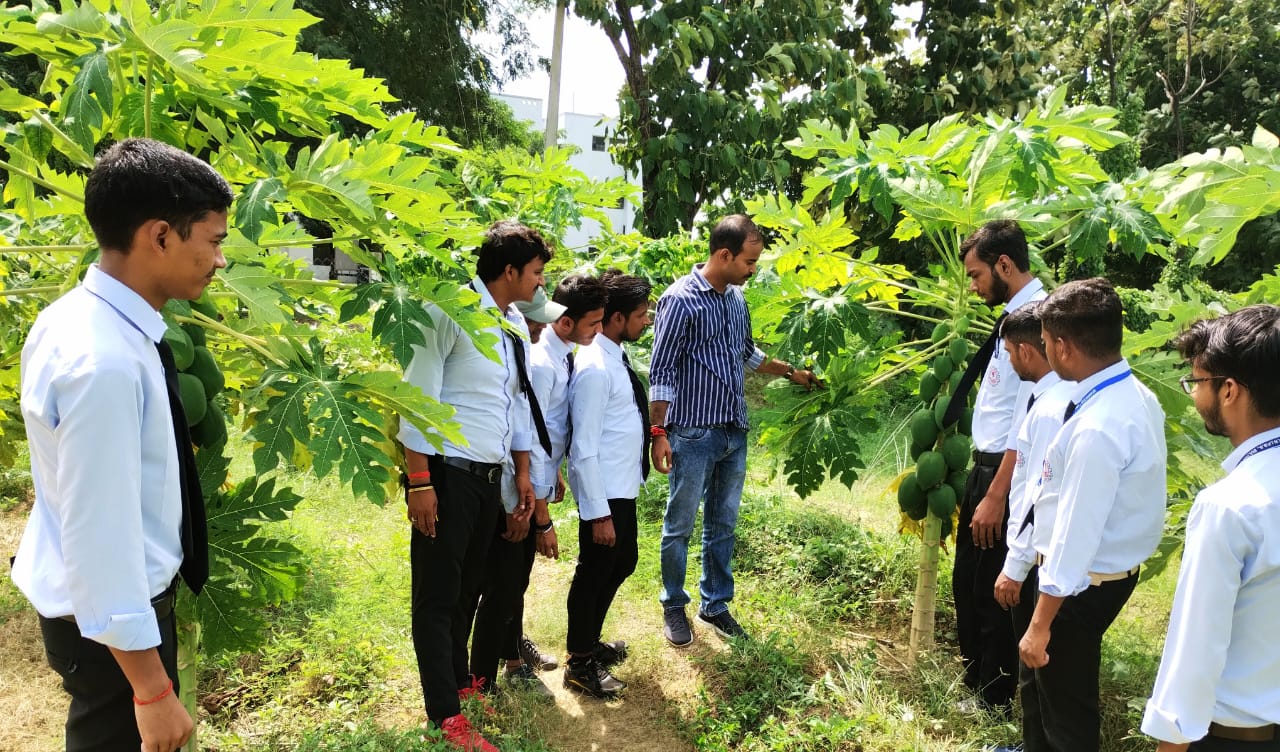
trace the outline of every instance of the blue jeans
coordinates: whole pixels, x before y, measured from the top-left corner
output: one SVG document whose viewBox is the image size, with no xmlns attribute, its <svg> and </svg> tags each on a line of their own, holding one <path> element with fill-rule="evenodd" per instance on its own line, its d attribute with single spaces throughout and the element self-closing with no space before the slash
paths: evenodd
<svg viewBox="0 0 1280 752">
<path fill-rule="evenodd" d="M 739 427 L 671 427 L 668 434 L 673 456 L 669 482 L 669 498 L 664 517 L 661 551 L 662 592 L 659 599 L 665 608 L 682 608 L 691 600 L 684 588 L 689 540 L 701 500 L 706 500 L 702 539 L 701 612 L 710 616 L 726 611 L 734 593 L 734 582 L 730 566 L 735 540 L 735 530 L 746 471 L 746 430 Z"/>
</svg>

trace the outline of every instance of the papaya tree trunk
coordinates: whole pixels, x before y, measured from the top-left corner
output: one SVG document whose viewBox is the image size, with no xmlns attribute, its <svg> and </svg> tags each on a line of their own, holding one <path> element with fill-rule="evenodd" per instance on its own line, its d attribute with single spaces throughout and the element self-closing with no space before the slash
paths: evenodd
<svg viewBox="0 0 1280 752">
<path fill-rule="evenodd" d="M 186 745 L 182 747 L 182 752 L 196 752 L 199 748 L 197 740 L 198 732 L 197 675 L 200 634 L 200 626 L 196 617 L 195 596 L 184 586 L 179 588 L 175 614 L 178 637 L 177 666 L 179 691 L 179 698 L 195 724 L 192 734 Z"/>
<path fill-rule="evenodd" d="M 909 659 L 913 664 L 920 653 L 930 651 L 934 645 L 938 570 L 940 554 L 940 537 L 942 521 L 930 512 L 926 517 L 923 524 L 923 538 L 920 550 L 920 562 L 913 611 L 909 648 Z"/>
</svg>

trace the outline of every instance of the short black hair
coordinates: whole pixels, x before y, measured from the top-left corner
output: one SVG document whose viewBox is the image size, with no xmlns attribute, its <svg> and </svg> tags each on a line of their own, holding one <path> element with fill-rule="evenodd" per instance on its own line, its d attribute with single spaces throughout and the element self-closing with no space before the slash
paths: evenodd
<svg viewBox="0 0 1280 752">
<path fill-rule="evenodd" d="M 618 269 L 609 269 L 601 275 L 600 280 L 608 292 L 608 298 L 605 305 L 604 316 L 606 323 L 616 312 L 628 317 L 642 305 L 650 301 L 652 286 L 646 279 L 625 273 Z"/>
<path fill-rule="evenodd" d="M 208 213 L 227 211 L 234 201 L 234 194 L 227 181 L 205 162 L 168 144 L 145 138 L 131 138 L 116 143 L 103 152 L 87 179 L 84 195 L 85 214 L 101 249 L 128 253 L 137 229 L 155 219 L 167 221 L 183 240 L 190 236 L 192 224 L 201 221 Z"/>
<path fill-rule="evenodd" d="M 1111 283 L 1106 278 L 1096 277 L 1089 279 L 1067 282 L 1052 292 L 1039 306 L 1038 312 L 1043 328 L 1056 337 L 1071 341 L 1074 346 L 1090 357 L 1103 358 L 1120 355 L 1123 336 L 1123 308 L 1120 298 Z"/>
<path fill-rule="evenodd" d="M 1045 356 L 1045 346 L 1042 335 L 1042 325 L 1038 312 L 1040 305 L 1040 301 L 1031 301 L 1010 312 L 1004 319 L 1000 329 L 1000 336 L 1015 343 L 1031 345 L 1039 351 L 1041 355 Z"/>
<path fill-rule="evenodd" d="M 1029 271 L 1030 267 L 1028 247 L 1025 235 L 1018 223 L 1012 220 L 994 220 L 985 224 L 965 239 L 960 247 L 960 256 L 962 260 L 971 251 L 976 252 L 977 258 L 991 267 L 995 266 L 1001 256 L 1008 256 L 1018 270 L 1024 272 Z"/>
<path fill-rule="evenodd" d="M 536 257 L 548 263 L 552 257 L 551 249 L 538 231 L 515 220 L 502 220 L 495 223 L 486 231 L 485 238 L 479 249 L 476 272 L 481 281 L 487 283 L 497 279 L 509 264 L 519 272 Z"/>
<path fill-rule="evenodd" d="M 1185 360 L 1212 375 L 1231 378 L 1249 389 L 1256 411 L 1265 418 L 1280 418 L 1280 381 L 1276 375 L 1280 370 L 1280 306 L 1257 303 L 1216 319 L 1197 321 L 1175 339 L 1173 344 Z"/>
<path fill-rule="evenodd" d="M 586 275 L 579 274 L 566 277 L 559 282 L 551 299 L 567 308 L 564 314 L 576 322 L 580 320 L 589 312 L 604 308 L 609 297 L 608 290 L 600 279 Z"/>
<path fill-rule="evenodd" d="M 745 242 L 754 238 L 763 239 L 763 235 L 755 223 L 747 215 L 736 214 L 723 217 L 712 229 L 709 240 L 709 251 L 713 254 L 721 248 L 727 249 L 735 257 L 741 253 Z"/>
</svg>

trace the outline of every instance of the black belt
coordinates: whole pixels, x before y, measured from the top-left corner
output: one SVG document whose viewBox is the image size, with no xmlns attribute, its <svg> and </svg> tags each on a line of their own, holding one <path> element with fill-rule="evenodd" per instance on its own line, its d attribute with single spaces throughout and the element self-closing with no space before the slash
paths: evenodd
<svg viewBox="0 0 1280 752">
<path fill-rule="evenodd" d="M 1277 733 L 1277 723 L 1259 727 L 1233 727 L 1221 725 L 1215 722 L 1210 724 L 1208 735 L 1229 740 L 1251 742 L 1261 742 L 1275 740 Z"/>
<path fill-rule="evenodd" d="M 173 612 L 176 600 L 178 578 L 175 578 L 168 587 L 160 594 L 150 600 L 150 604 L 154 609 L 157 620 L 162 620 L 170 616 Z M 76 620 L 73 615 L 66 615 L 57 618 L 76 624 Z"/>
<path fill-rule="evenodd" d="M 999 453 L 983 452 L 974 450 L 972 457 L 976 465 L 985 466 L 998 467 L 1004 459 L 1004 453 Z"/>
<path fill-rule="evenodd" d="M 489 484 L 497 484 L 502 476 L 503 465 L 499 463 L 484 463 L 456 457 L 444 456 L 440 458 L 444 464 L 467 472 L 483 480 Z"/>
</svg>

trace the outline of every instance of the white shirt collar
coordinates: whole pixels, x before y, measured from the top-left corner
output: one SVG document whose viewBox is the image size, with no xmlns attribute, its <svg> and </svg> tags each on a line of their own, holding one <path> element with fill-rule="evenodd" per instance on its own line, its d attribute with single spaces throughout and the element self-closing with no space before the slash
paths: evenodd
<svg viewBox="0 0 1280 752">
<path fill-rule="evenodd" d="M 1061 377 L 1054 370 L 1049 370 L 1041 379 L 1033 384 L 1032 389 L 1032 393 L 1037 399 L 1045 393 L 1048 389 L 1062 381 Z"/>
<path fill-rule="evenodd" d="M 573 348 L 573 343 L 566 342 L 555 332 L 549 326 L 544 331 L 542 337 L 549 354 L 554 361 L 558 362 L 564 359 Z"/>
<path fill-rule="evenodd" d="M 1240 463 L 1248 452 L 1260 445 L 1274 438 L 1280 438 L 1280 428 L 1276 428 L 1255 435 L 1246 440 L 1233 450 L 1221 464 L 1224 470 L 1229 473 Z"/>
<path fill-rule="evenodd" d="M 88 268 L 82 284 L 85 289 L 107 303 L 128 322 L 148 337 L 154 342 L 159 342 L 165 333 L 167 326 L 161 314 L 153 308 L 134 290 L 100 269 L 96 263 Z"/>
<path fill-rule="evenodd" d="M 602 333 L 598 333 L 594 339 L 594 343 L 601 347 L 603 351 L 617 361 L 622 362 L 624 354 L 620 344 L 614 342 Z"/>
<path fill-rule="evenodd" d="M 1043 282 L 1038 278 L 1034 278 L 1015 294 L 1004 307 L 1004 313 L 1011 313 L 1032 300 L 1039 293 L 1043 291 Z"/>
</svg>

